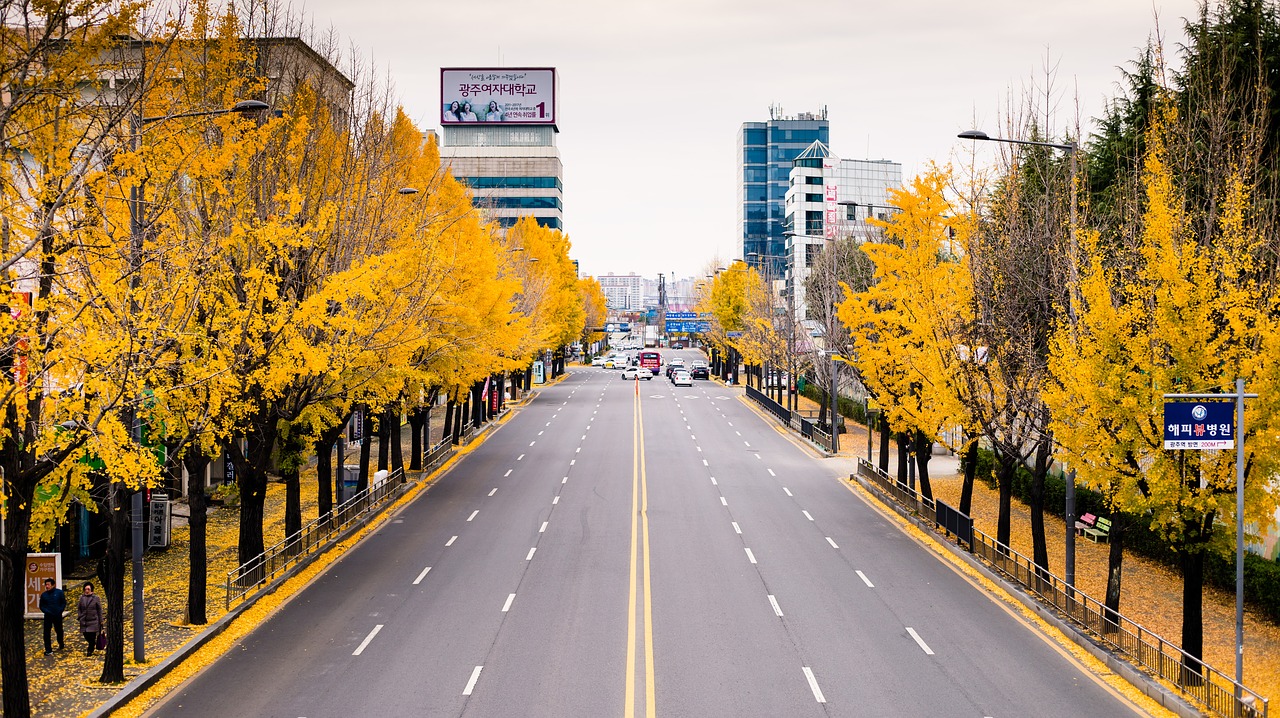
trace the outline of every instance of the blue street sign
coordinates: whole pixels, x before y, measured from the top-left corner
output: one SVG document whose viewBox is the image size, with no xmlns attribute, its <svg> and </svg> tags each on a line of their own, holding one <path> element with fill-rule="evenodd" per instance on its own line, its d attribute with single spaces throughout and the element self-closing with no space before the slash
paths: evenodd
<svg viewBox="0 0 1280 718">
<path fill-rule="evenodd" d="M 1181 402 L 1165 402 L 1164 407 L 1164 449 L 1230 449 L 1234 447 L 1234 401 L 1185 401 Z"/>
<path fill-rule="evenodd" d="M 693 312 L 672 312 L 670 311 L 665 314 L 667 320 L 684 320 L 697 318 L 697 314 Z"/>
<path fill-rule="evenodd" d="M 710 323 L 706 321 L 692 320 L 683 320 L 685 321 L 667 319 L 665 329 L 667 333 L 703 333 L 709 331 L 710 327 Z"/>
</svg>

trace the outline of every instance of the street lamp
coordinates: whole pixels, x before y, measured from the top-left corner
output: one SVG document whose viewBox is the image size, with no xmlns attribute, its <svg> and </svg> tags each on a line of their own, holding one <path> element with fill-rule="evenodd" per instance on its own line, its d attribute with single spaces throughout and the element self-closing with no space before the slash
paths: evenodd
<svg viewBox="0 0 1280 718">
<path fill-rule="evenodd" d="M 1038 146 L 1062 150 L 1068 155 L 1070 168 L 1069 270 L 1068 285 L 1068 319 L 1073 328 L 1076 324 L 1075 293 L 1077 289 L 1077 212 L 1078 146 L 1076 142 L 1059 143 L 991 137 L 981 130 L 972 129 L 957 134 L 958 138 L 979 141 L 991 141 L 1019 145 Z M 1064 511 L 1065 539 L 1064 580 L 1068 587 L 1074 588 L 1076 547 L 1075 540 L 1075 471 L 1072 467 L 1067 474 L 1065 484 L 1065 507 Z"/>
<path fill-rule="evenodd" d="M 133 640 L 133 656 L 136 663 L 145 663 L 144 630 L 143 553 L 145 534 L 143 491 L 134 491 L 131 500 Z M 144 228 L 143 222 L 144 188 L 142 184 L 135 182 L 129 192 L 130 228 L 130 288 L 135 291 L 140 283 Z M 136 152 L 141 149 L 141 136 L 145 125 L 173 119 L 221 115 L 233 113 L 243 114 L 269 110 L 271 105 L 257 100 L 243 100 L 228 108 L 150 117 L 134 114 L 131 126 L 131 147 Z M 126 418 L 135 442 L 141 443 L 141 426 L 136 409 L 128 409 Z M 130 312 L 137 312 L 136 299 L 130 299 Z"/>
</svg>

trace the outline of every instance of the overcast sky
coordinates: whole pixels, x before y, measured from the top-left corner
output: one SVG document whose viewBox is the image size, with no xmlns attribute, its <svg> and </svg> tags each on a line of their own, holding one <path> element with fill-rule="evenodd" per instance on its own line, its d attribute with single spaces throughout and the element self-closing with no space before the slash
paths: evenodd
<svg viewBox="0 0 1280 718">
<path fill-rule="evenodd" d="M 307 0 L 305 11 L 318 29 L 332 28 L 390 76 L 406 110 L 422 128 L 437 128 L 440 67 L 556 67 L 559 73 L 559 147 L 564 166 L 564 224 L 584 274 L 673 272 L 680 278 L 698 273 L 712 257 L 731 258 L 735 252 L 737 131 L 742 122 L 767 120 L 769 105 L 780 104 L 788 115 L 827 106 L 832 149 L 840 158 L 898 160 L 907 180 L 932 161 L 946 162 L 969 147 L 954 135 L 973 126 L 996 134 L 1010 97 L 1019 104 L 1028 93 L 1044 94 L 1046 66 L 1055 71 L 1051 96 L 1058 134 L 1074 122 L 1078 103 L 1086 134 L 1127 66 L 1158 27 L 1172 55 L 1183 40 L 1182 19 L 1197 15 L 1198 0 L 983 0 L 974 3 L 949 0 L 648 0 L 628 3 L 603 0 L 470 0 L 445 2 L 392 0 Z"/>
</svg>

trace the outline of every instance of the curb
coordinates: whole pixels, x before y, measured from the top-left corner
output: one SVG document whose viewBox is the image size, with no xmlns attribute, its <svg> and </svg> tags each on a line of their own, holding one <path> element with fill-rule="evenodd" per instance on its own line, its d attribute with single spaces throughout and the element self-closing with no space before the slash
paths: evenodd
<svg viewBox="0 0 1280 718">
<path fill-rule="evenodd" d="M 389 501 L 376 513 L 370 515 L 365 522 L 352 526 L 332 538 L 321 548 L 280 575 L 252 597 L 241 602 L 179 647 L 158 663 L 125 685 L 100 705 L 83 715 L 89 718 L 99 718 L 111 715 L 115 711 L 127 705 L 188 658 L 193 653 L 224 632 L 238 618 L 261 599 L 274 594 L 283 585 L 341 543 L 386 515 L 386 510 L 394 506 L 405 493 L 418 484 L 431 482 L 430 474 L 403 484 L 399 496 Z M 512 407 L 481 427 L 466 445 L 456 451 L 432 473 L 437 479 L 455 467 L 459 460 L 497 428 L 506 423 L 519 407 Z M 156 706 L 144 708 L 144 713 Z M 526 405 L 533 397 L 521 405 Z"/>
<path fill-rule="evenodd" d="M 1028 594 L 1022 588 L 1007 582 L 1002 574 L 992 569 L 974 556 L 949 540 L 940 540 L 932 523 L 923 520 L 883 494 L 877 486 L 860 475 L 850 474 L 848 481 L 855 481 L 885 508 L 891 510 L 926 534 L 933 542 L 998 586 L 1024 606 L 1104 664 L 1109 669 L 1163 707 L 1183 718 L 1199 718 L 1206 715 L 1177 693 L 1144 672 L 1136 665 L 1121 658 L 1108 649 L 1098 644 L 1088 635 Z"/>
</svg>

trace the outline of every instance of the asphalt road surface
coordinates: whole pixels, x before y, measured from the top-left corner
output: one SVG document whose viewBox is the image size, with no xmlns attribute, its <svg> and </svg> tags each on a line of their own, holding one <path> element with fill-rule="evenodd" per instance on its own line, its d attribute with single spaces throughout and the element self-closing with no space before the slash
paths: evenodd
<svg viewBox="0 0 1280 718">
<path fill-rule="evenodd" d="M 565 382 L 545 389 L 428 491 L 368 537 L 231 651 L 155 708 L 152 715 L 326 717 L 337 716 L 1038 716 L 1125 716 L 1137 709 L 843 486 L 831 470 L 742 403 L 739 392 L 706 381 L 675 388 L 661 374 L 650 381 L 623 381 L 616 370 L 576 367 Z"/>
</svg>

